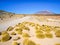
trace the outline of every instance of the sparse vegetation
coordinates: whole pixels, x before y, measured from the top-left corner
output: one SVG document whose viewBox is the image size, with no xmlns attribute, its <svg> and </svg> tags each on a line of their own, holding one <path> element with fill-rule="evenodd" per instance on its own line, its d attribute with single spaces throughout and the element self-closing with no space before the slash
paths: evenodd
<svg viewBox="0 0 60 45">
<path fill-rule="evenodd" d="M 12 32 L 11 35 L 16 35 L 16 33 L 14 32 Z"/>
<path fill-rule="evenodd" d="M 57 30 L 55 33 L 56 37 L 60 37 L 60 30 Z"/>
<path fill-rule="evenodd" d="M 19 43 L 17 42 L 13 42 L 12 45 L 19 45 Z"/>
<path fill-rule="evenodd" d="M 1 42 L 5 42 L 11 39 L 12 37 L 8 34 L 10 33 L 4 32 L 2 32 L 2 37 Z"/>
<path fill-rule="evenodd" d="M 12 25 L 11 27 L 10 25 L 7 29 L 7 31 L 12 31 L 13 29 Z"/>
<path fill-rule="evenodd" d="M 36 45 L 35 42 L 32 41 L 28 39 L 25 39 L 23 43 L 23 45 Z"/>
<path fill-rule="evenodd" d="M 49 33 L 47 33 L 44 35 L 48 38 L 53 38 L 53 34 Z"/>
<path fill-rule="evenodd" d="M 22 37 L 26 37 L 24 38 L 29 37 L 30 37 L 29 34 L 25 33 L 22 33 Z"/>
</svg>

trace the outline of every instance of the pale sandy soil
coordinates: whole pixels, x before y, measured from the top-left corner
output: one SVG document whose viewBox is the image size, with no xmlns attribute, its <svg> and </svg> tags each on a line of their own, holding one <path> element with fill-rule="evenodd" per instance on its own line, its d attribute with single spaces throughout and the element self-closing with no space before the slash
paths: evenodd
<svg viewBox="0 0 60 45">
<path fill-rule="evenodd" d="M 58 19 L 59 20 L 55 19 L 48 18 L 50 19 L 46 18 L 47 19 L 38 17 L 34 16 L 36 17 L 32 16 L 27 16 L 23 18 L 15 18 L 17 17 L 11 18 L 9 19 L 4 21 L 1 23 L 0 24 L 0 29 L 1 31 L 7 29 L 5 28 L 9 26 L 13 25 L 11 26 L 15 25 L 20 22 L 26 20 L 24 21 L 30 20 L 31 21 L 35 21 L 35 19 L 37 23 L 39 20 L 39 23 L 47 25 L 58 26 L 60 26 L 60 20 Z M 4 26 L 4 27 L 3 28 L 3 26 Z"/>
<path fill-rule="evenodd" d="M 11 18 L 10 20 L 3 23 L 0 23 L 0 31 L 3 31 L 7 29 L 7 27 L 12 26 L 14 26 L 19 23 L 22 22 L 26 21 L 31 22 L 37 23 L 41 25 L 46 24 L 44 25 L 56 26 L 60 26 L 60 21 L 59 23 L 60 20 L 56 21 L 48 21 L 44 20 L 44 21 L 36 18 L 36 17 L 31 16 L 27 16 L 23 18 L 17 18 L 12 20 Z M 38 44 L 45 45 L 54 45 L 56 43 L 60 43 L 60 38 L 57 38 L 55 37 L 51 39 L 46 38 L 44 39 L 37 39 L 37 38 L 33 36 L 29 39 L 31 40 Z M 10 41 L 9 41 L 2 43 L 4 42 L 0 42 L 0 45 L 12 45 L 13 40 L 12 39 L 17 37 L 18 35 L 14 36 L 13 37 Z M 31 26 L 30 29 L 31 27 L 30 31 L 31 29 L 30 34 L 33 35 L 34 35 L 34 30 Z M 19 40 L 16 42 L 21 42 L 21 45 L 24 45 L 22 44 L 23 38 Z M 53 31 L 52 33 L 54 34 Z"/>
</svg>

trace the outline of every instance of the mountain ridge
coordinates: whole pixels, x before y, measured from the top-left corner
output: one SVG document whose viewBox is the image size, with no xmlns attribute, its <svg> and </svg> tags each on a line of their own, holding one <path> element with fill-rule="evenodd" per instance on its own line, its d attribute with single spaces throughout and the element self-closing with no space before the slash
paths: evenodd
<svg viewBox="0 0 60 45">
<path fill-rule="evenodd" d="M 54 14 L 56 13 L 46 10 L 42 10 L 44 11 L 38 11 L 34 14 Z"/>
</svg>

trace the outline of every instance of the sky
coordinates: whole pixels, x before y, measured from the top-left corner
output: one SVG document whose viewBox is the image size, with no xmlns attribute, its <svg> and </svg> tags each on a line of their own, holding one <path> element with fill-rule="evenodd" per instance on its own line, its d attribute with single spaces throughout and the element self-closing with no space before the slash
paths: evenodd
<svg viewBox="0 0 60 45">
<path fill-rule="evenodd" d="M 51 12 L 53 12 L 57 14 L 60 14 L 60 0 L 0 0 L 0 10 L 4 10 L 10 12 L 18 14 L 33 14 L 39 11 L 43 11 L 47 10 Z"/>
</svg>

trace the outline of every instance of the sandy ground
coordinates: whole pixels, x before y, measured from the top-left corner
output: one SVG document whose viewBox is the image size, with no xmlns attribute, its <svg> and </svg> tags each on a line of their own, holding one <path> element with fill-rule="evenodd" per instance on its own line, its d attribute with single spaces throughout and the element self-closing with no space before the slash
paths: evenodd
<svg viewBox="0 0 60 45">
<path fill-rule="evenodd" d="M 0 31 L 6 30 L 7 27 L 15 25 L 22 21 L 32 21 L 39 22 L 41 24 L 49 25 L 54 26 L 60 26 L 60 20 L 54 19 L 48 18 L 50 19 L 45 18 L 47 19 L 43 18 L 38 17 L 40 18 L 32 16 L 31 16 L 27 16 L 23 18 L 14 18 L 16 17 L 12 18 L 11 18 L 2 22 L 1 24 L 0 22 Z M 35 21 L 35 20 L 36 20 L 37 21 Z"/>
<path fill-rule="evenodd" d="M 7 29 L 7 27 L 12 26 L 14 26 L 20 22 L 24 22 L 25 21 L 37 23 L 41 25 L 46 24 L 44 25 L 56 26 L 60 26 L 60 20 L 56 21 L 44 21 L 46 20 L 43 21 L 36 18 L 32 16 L 25 16 L 27 17 L 14 19 L 12 21 L 12 19 L 3 23 L 0 23 L 0 31 L 3 31 Z M 54 45 L 56 43 L 60 43 L 60 38 L 57 38 L 55 37 L 51 39 L 44 38 L 46 39 L 39 39 L 41 40 L 34 38 L 36 37 L 31 37 L 30 39 L 39 44 L 44 45 Z M 10 41 L 2 43 L 1 41 L 0 44 L 1 45 L 11 45 L 12 41 L 12 38 Z M 22 42 L 23 39 L 22 39 L 17 42 Z M 31 33 L 32 35 L 33 30 Z M 32 31 L 32 28 L 31 29 Z M 15 35 L 15 37 L 16 37 L 16 36 Z M 21 43 L 21 45 L 22 45 L 22 44 Z"/>
</svg>

